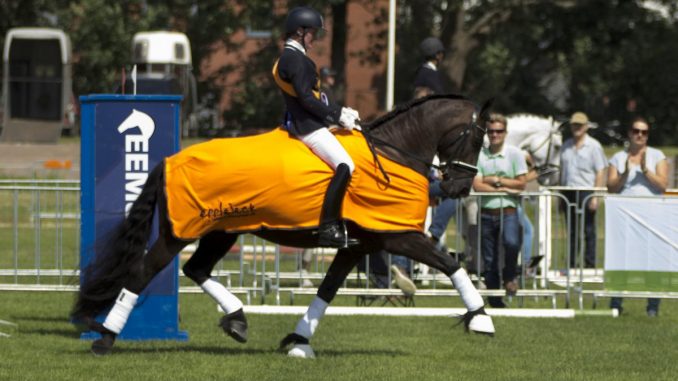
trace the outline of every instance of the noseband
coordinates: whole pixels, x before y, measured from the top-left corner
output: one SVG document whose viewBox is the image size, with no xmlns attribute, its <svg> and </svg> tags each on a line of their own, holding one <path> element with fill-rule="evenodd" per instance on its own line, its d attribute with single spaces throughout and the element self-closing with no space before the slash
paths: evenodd
<svg viewBox="0 0 678 381">
<path fill-rule="evenodd" d="M 456 180 L 450 176 L 451 170 L 456 169 L 466 173 L 467 175 L 460 177 L 462 178 L 475 177 L 478 171 L 477 166 L 460 160 L 455 160 L 449 161 L 449 158 L 448 161 L 441 162 L 440 165 L 429 164 L 429 168 L 434 168 L 440 171 L 444 180 Z M 442 150 L 439 150 L 439 152 L 447 151 L 453 148 L 458 144 L 465 142 L 467 137 L 469 136 L 473 128 L 477 128 L 485 134 L 485 130 L 477 122 L 477 115 L 474 111 L 472 118 L 472 121 L 456 139 L 455 139 Z"/>
</svg>

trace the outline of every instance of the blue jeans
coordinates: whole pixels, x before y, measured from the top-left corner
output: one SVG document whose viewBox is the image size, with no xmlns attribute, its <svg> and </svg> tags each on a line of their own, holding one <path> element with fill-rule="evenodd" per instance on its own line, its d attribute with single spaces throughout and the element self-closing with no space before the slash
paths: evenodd
<svg viewBox="0 0 678 381">
<path fill-rule="evenodd" d="M 499 272 L 500 256 L 500 247 L 503 246 L 504 252 L 504 267 L 501 269 L 503 282 L 515 280 L 518 254 L 521 248 L 522 240 L 520 221 L 517 213 L 503 215 L 503 224 L 501 223 L 499 215 L 493 215 L 481 213 L 481 251 L 484 263 L 484 272 L 485 283 L 488 289 L 500 289 L 500 276 Z M 490 305 L 494 307 L 504 306 L 501 297 L 489 297 L 488 300 Z"/>
<path fill-rule="evenodd" d="M 391 258 L 391 263 L 392 265 L 396 265 L 402 269 L 409 274 L 411 273 L 411 269 L 412 269 L 411 263 L 412 261 L 408 258 L 404 256 L 392 255 Z"/>
<path fill-rule="evenodd" d="M 522 256 L 522 263 L 525 267 L 527 265 L 532 257 L 532 245 L 534 230 L 533 226 L 531 222 L 521 206 L 518 206 L 517 211 L 519 217 L 520 223 L 522 226 L 523 233 Z"/>
<path fill-rule="evenodd" d="M 457 199 L 453 199 L 446 196 L 440 187 L 440 181 L 436 180 L 430 182 L 429 189 L 429 198 L 439 197 L 442 198 L 440 204 L 436 207 L 429 230 L 432 236 L 438 240 L 442 237 L 446 230 L 450 219 L 456 214 L 457 206 Z"/>
<path fill-rule="evenodd" d="M 653 311 L 658 312 L 659 306 L 661 299 L 657 298 L 648 298 L 647 301 L 646 312 Z M 623 298 L 619 297 L 612 297 L 610 300 L 610 308 L 615 309 L 621 310 L 623 301 Z"/>
</svg>

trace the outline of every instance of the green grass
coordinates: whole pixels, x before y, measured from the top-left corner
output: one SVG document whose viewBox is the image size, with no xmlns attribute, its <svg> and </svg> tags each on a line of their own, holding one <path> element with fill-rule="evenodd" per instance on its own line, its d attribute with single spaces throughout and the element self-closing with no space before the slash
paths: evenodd
<svg viewBox="0 0 678 381">
<path fill-rule="evenodd" d="M 328 316 L 322 322 L 312 342 L 319 358 L 312 360 L 290 359 L 275 350 L 279 340 L 293 329 L 298 317 L 289 315 L 279 316 L 249 315 L 250 341 L 242 346 L 221 333 L 216 325 L 220 315 L 209 298 L 203 295 L 181 295 L 181 328 L 189 332 L 189 342 L 118 342 L 110 356 L 98 358 L 89 353 L 89 342 L 82 341 L 66 319 L 73 295 L 66 293 L 4 293 L 0 294 L 0 318 L 18 323 L 20 328 L 9 338 L 0 338 L 0 380 L 328 380 L 647 380 L 673 380 L 678 370 L 678 347 L 674 344 L 678 331 L 678 309 L 675 302 L 665 302 L 661 308 L 661 317 L 654 319 L 646 318 L 643 311 L 644 301 L 626 301 L 627 314 L 621 318 L 583 317 L 572 319 L 536 319 L 494 318 L 498 334 L 494 339 L 466 334 L 449 318 L 344 317 Z M 0 326 L 0 330 L 8 332 L 7 326 Z"/>
</svg>

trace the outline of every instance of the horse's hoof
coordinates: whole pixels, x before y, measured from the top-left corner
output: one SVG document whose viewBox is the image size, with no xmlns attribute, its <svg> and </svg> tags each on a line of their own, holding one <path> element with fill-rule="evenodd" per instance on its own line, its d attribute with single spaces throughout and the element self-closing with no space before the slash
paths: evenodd
<svg viewBox="0 0 678 381">
<path fill-rule="evenodd" d="M 108 354 L 111 350 L 114 344 L 115 340 L 115 335 L 111 334 L 103 334 L 101 339 L 98 339 L 93 342 L 91 348 L 92 353 L 97 356 L 102 356 Z"/>
<path fill-rule="evenodd" d="M 302 345 L 309 345 L 309 349 L 310 348 L 309 341 L 309 339 L 296 333 L 291 333 L 286 336 L 286 337 L 282 339 L 279 345 L 279 350 L 284 350 L 288 345 L 293 344 L 295 345 L 293 346 Z"/>
<path fill-rule="evenodd" d="M 303 358 L 315 358 L 315 354 L 312 348 L 309 344 L 296 344 L 288 351 L 287 355 L 290 357 Z"/>
<path fill-rule="evenodd" d="M 248 326 L 246 318 L 242 308 L 232 313 L 226 315 L 221 319 L 220 324 L 225 333 L 237 341 L 241 343 L 247 342 L 248 336 Z"/>
<path fill-rule="evenodd" d="M 460 317 L 461 319 L 461 323 L 463 323 L 467 332 L 471 331 L 475 333 L 488 335 L 490 336 L 494 336 L 495 330 L 491 317 L 487 315 L 483 307 L 482 307 L 477 310 L 473 311 L 469 311 Z"/>
<path fill-rule="evenodd" d="M 495 330 L 492 319 L 489 315 L 483 314 L 478 314 L 473 317 L 469 323 L 469 330 L 476 333 L 485 335 L 494 336 Z"/>
</svg>

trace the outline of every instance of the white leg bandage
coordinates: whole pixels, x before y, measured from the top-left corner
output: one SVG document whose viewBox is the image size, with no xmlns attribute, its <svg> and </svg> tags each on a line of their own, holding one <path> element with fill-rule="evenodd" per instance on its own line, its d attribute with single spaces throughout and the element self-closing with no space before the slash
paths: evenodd
<svg viewBox="0 0 678 381">
<path fill-rule="evenodd" d="M 318 325 L 320 320 L 324 315 L 327 308 L 328 304 L 320 298 L 316 296 L 310 305 L 307 311 L 297 325 L 295 329 L 295 333 L 309 339 L 312 337 Z"/>
<path fill-rule="evenodd" d="M 469 311 L 475 311 L 484 306 L 482 297 L 472 283 L 464 268 L 460 268 L 450 277 L 455 288 L 456 288 L 460 295 L 464 304 Z"/>
<path fill-rule="evenodd" d="M 222 284 L 210 278 L 202 284 L 200 286 L 204 292 L 211 296 L 227 314 L 234 312 L 242 308 L 243 306 L 242 302 L 234 295 L 227 290 Z"/>
<path fill-rule="evenodd" d="M 115 304 L 107 316 L 103 326 L 109 330 L 117 334 L 121 332 L 127 321 L 131 312 L 137 301 L 138 295 L 131 292 L 123 288 L 117 298 Z"/>
</svg>

